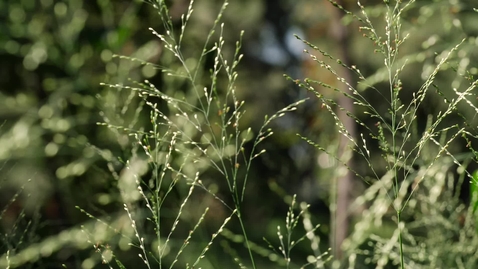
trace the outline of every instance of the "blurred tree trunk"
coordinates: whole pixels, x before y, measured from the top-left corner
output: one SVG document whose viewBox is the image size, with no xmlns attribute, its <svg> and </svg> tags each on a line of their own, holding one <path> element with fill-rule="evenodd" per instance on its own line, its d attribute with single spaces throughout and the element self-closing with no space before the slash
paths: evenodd
<svg viewBox="0 0 478 269">
<path fill-rule="evenodd" d="M 355 183 L 353 179 L 354 175 L 339 164 L 340 173 L 337 176 L 335 184 L 335 193 L 331 193 L 335 198 L 335 204 L 331 204 L 331 212 L 334 217 L 331 218 L 331 225 L 332 231 L 330 240 L 332 249 L 333 256 L 337 259 L 342 259 L 343 256 L 341 247 L 343 242 L 347 236 L 350 224 L 350 218 L 349 209 L 352 202 L 352 190 Z M 341 60 L 346 66 L 351 66 L 350 57 L 347 46 L 349 42 L 348 32 L 342 21 L 342 14 L 340 10 L 329 3 L 331 18 L 330 34 L 336 44 L 337 52 L 337 58 Z M 344 110 L 338 110 L 337 114 L 340 120 L 353 138 L 356 138 L 356 128 L 354 120 L 345 114 L 348 112 L 354 114 L 354 109 L 352 100 L 344 95 L 340 95 L 337 101 L 338 105 Z M 350 154 L 349 150 L 350 140 L 343 135 L 340 135 L 339 147 L 337 155 L 348 167 L 353 167 L 353 160 Z M 350 70 L 343 68 L 338 72 L 348 84 L 354 85 L 353 78 Z M 347 93 L 348 87 L 343 83 L 336 86 L 343 91 Z M 337 5 L 343 5 L 343 1 L 337 0 Z M 342 174 L 342 170 L 347 171 Z"/>
</svg>

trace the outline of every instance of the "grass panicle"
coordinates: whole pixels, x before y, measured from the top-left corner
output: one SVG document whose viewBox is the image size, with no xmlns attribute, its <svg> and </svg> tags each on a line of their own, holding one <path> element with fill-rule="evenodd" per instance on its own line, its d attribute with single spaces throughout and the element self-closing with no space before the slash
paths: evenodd
<svg viewBox="0 0 478 269">
<path fill-rule="evenodd" d="M 472 99 L 478 80 L 470 81 L 468 86 L 462 91 L 454 89 L 455 98 L 442 100 L 446 106 L 435 115 L 429 117 L 428 122 L 421 135 L 417 134 L 418 114 L 431 94 L 435 92 L 436 79 L 464 43 L 465 39 L 437 56 L 437 64 L 425 78 L 421 87 L 412 93 L 411 102 L 404 103 L 401 77 L 407 66 L 407 55 L 400 54 L 400 49 L 409 37 L 408 33 L 404 34 L 401 21 L 404 13 L 416 3 L 412 1 L 387 1 L 383 17 L 385 28 L 384 34 L 377 30 L 366 8 L 358 1 L 360 14 L 355 14 L 333 1 L 329 2 L 362 25 L 359 29 L 375 46 L 373 53 L 382 57 L 386 73 L 382 82 L 388 85 L 388 89 L 377 86 L 376 77 L 372 76 L 372 82 L 362 73 L 357 65 L 347 66 L 340 60 L 309 42 L 297 36 L 308 48 L 304 52 L 323 69 L 337 78 L 339 84 L 344 84 L 345 91 L 338 87 L 309 79 L 299 80 L 289 77 L 287 78 L 303 88 L 313 92 L 333 118 L 337 127 L 337 132 L 348 139 L 352 150 L 362 157 L 369 169 L 371 177 L 362 175 L 341 161 L 338 156 L 307 138 L 302 137 L 305 141 L 326 153 L 343 165 L 359 178 L 363 179 L 370 185 L 364 194 L 358 197 L 355 207 L 368 203 L 372 204 L 363 212 L 363 216 L 355 226 L 355 230 L 344 247 L 354 253 L 364 241 L 368 240 L 370 227 L 381 227 L 384 216 L 389 214 L 390 207 L 395 211 L 396 228 L 385 241 L 370 235 L 371 240 L 379 242 L 380 246 L 374 249 L 374 256 L 369 262 L 377 264 L 377 268 L 383 268 L 390 262 L 404 268 L 418 268 L 414 261 L 408 257 L 410 251 L 406 249 L 413 240 L 407 229 L 408 222 L 403 219 L 407 208 L 418 202 L 415 198 L 424 182 L 430 179 L 432 171 L 446 160 L 450 160 L 471 180 L 472 178 L 463 159 L 458 158 L 453 148 L 459 139 L 477 129 L 466 124 L 468 120 L 462 116 L 463 122 L 448 124 L 448 120 L 456 111 L 460 105 L 465 104 L 476 111 L 476 107 Z M 320 88 L 337 92 L 341 98 L 348 98 L 363 111 L 363 115 L 354 114 L 339 105 L 337 101 L 322 94 Z M 337 110 L 342 110 L 368 133 L 360 133 L 359 137 L 352 136 L 338 115 Z M 371 151 L 372 147 L 371 140 L 376 140 L 383 159 L 384 166 L 379 166 L 372 160 Z M 339 68 L 344 68 L 356 75 L 357 86 L 346 80 L 339 73 Z M 376 107 L 376 98 L 381 98 L 388 108 L 382 111 Z M 373 91 L 375 100 L 370 98 L 369 91 Z M 441 171 L 440 176 L 449 172 Z M 376 123 L 370 124 L 374 119 Z"/>
<path fill-rule="evenodd" d="M 103 85 L 117 92 L 117 96 L 124 96 L 123 101 L 115 110 L 122 112 L 121 118 L 103 112 L 103 122 L 97 124 L 107 127 L 115 133 L 119 139 L 127 139 L 132 146 L 129 160 L 123 161 L 122 173 L 117 172 L 118 163 L 109 162 L 110 171 L 117 180 L 134 237 L 135 245 L 140 251 L 140 257 L 148 268 L 152 268 L 152 257 L 160 267 L 172 267 L 178 265 L 194 268 L 198 266 L 218 235 L 222 234 L 229 221 L 234 217 L 239 221 L 250 262 L 255 269 L 251 243 L 248 239 L 241 208 L 246 190 L 248 176 L 253 160 L 265 153 L 265 149 L 259 150 L 259 144 L 272 135 L 271 122 L 294 110 L 306 100 L 295 102 L 267 118 L 255 136 L 251 128 L 245 128 L 240 124 L 244 113 L 244 102 L 237 98 L 235 85 L 238 75 L 236 69 L 242 58 L 241 50 L 243 33 L 241 33 L 232 53 L 225 49 L 226 43 L 223 36 L 226 26 L 221 20 L 229 1 L 224 1 L 208 33 L 203 47 L 199 55 L 193 53 L 184 45 L 188 37 L 188 25 L 194 16 L 194 1 L 190 2 L 187 12 L 181 18 L 181 26 L 178 34 L 170 17 L 167 5 L 160 1 L 150 3 L 156 8 L 163 23 L 163 30 L 150 29 L 151 33 L 162 42 L 165 61 L 178 68 L 164 67 L 168 64 L 155 64 L 129 56 L 116 56 L 119 60 L 141 65 L 150 65 L 162 71 L 165 76 L 164 86 L 157 86 L 147 80 Z M 197 255 L 196 261 L 185 262 L 184 252 L 189 249 L 195 233 L 206 217 L 209 207 L 206 208 L 180 246 L 176 246 L 180 223 L 185 219 L 185 210 L 197 187 L 207 192 L 229 210 L 230 214 Z M 232 205 L 218 197 L 208 186 L 202 177 L 210 169 L 215 170 L 225 181 L 232 199 Z M 182 198 L 171 226 L 165 230 L 163 208 L 175 189 L 187 187 L 187 194 Z M 143 234 L 146 226 L 140 227 L 146 214 L 151 215 L 147 219 L 154 227 L 156 249 L 148 251 Z M 149 111 L 151 126 L 138 128 L 138 116 L 145 111 Z M 210 70 L 207 85 L 204 80 L 203 67 L 205 58 L 212 56 L 214 60 Z M 174 91 L 175 86 L 184 85 L 188 92 L 187 96 Z M 245 144 L 252 141 L 252 150 L 246 153 Z M 192 67 L 188 61 L 192 57 L 196 57 L 197 63 Z M 139 209 L 139 203 L 144 204 L 149 213 Z M 143 177 L 148 170 L 152 174 L 148 180 Z M 175 258 L 171 260 L 171 251 L 176 251 Z"/>
</svg>

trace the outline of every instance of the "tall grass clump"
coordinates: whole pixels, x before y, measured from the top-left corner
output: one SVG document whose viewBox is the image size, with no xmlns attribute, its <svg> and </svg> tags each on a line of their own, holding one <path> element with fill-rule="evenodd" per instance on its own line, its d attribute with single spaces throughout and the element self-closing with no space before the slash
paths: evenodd
<svg viewBox="0 0 478 269">
<path fill-rule="evenodd" d="M 16 190 L 14 188 L 9 181 L 13 167 L 11 158 L 8 157 L 8 148 L 5 143 L 11 143 L 13 138 L 9 130 L 5 130 L 5 122 L 0 124 L 0 147 L 3 145 L 5 149 L 0 160 L 0 192 L 2 195 L 0 198 L 0 251 L 2 254 L 0 257 L 0 265 L 4 268 L 16 268 L 19 264 L 12 257 L 27 248 L 29 244 L 35 243 L 36 239 L 35 231 L 38 227 L 38 223 L 39 215 L 37 211 L 29 212 L 24 206 L 29 196 L 25 190 L 25 185 L 31 182 L 31 178 Z"/>
<path fill-rule="evenodd" d="M 468 39 L 462 40 L 434 56 L 435 66 L 424 73 L 423 84 L 417 89 L 408 89 L 405 73 L 409 67 L 408 62 L 417 62 L 417 55 L 405 55 L 401 50 L 413 31 L 403 31 L 402 19 L 408 10 L 413 8 L 416 3 L 412 1 L 384 1 L 383 21 L 376 21 L 370 10 L 358 1 L 359 13 L 353 13 L 334 1 L 328 1 L 344 13 L 355 24 L 359 24 L 359 31 L 374 45 L 372 50 L 365 52 L 372 58 L 380 57 L 384 67 L 371 75 L 362 73 L 360 63 L 348 64 L 298 36 L 307 45 L 306 54 L 322 68 L 337 78 L 338 86 L 310 79 L 299 80 L 287 77 L 301 87 L 313 92 L 334 121 L 339 134 L 348 140 L 350 150 L 362 159 L 350 167 L 336 152 L 305 137 L 306 141 L 335 159 L 369 186 L 364 193 L 357 198 L 350 211 L 366 205 L 351 234 L 342 247 L 347 252 L 349 268 L 360 268 L 358 260 L 376 268 L 469 268 L 476 266 L 476 253 L 472 250 L 477 248 L 476 215 L 473 207 L 467 207 L 459 197 L 462 183 L 478 184 L 471 175 L 470 168 L 477 163 L 476 152 L 473 148 L 477 137 L 475 116 L 478 111 L 476 103 L 476 88 L 478 81 L 464 71 L 461 65 L 455 63 L 457 53 Z M 323 91 L 332 91 L 353 102 L 354 112 L 347 109 Z M 457 76 L 450 90 L 438 81 L 438 77 L 451 75 Z M 353 119 L 358 130 L 357 135 L 345 125 L 341 114 Z M 434 105 L 431 113 L 424 116 L 422 112 L 426 106 Z M 342 72 L 355 74 L 355 81 L 347 80 Z M 460 149 L 459 144 L 467 144 L 465 153 Z M 476 193 L 470 202 L 476 204 Z"/>
<path fill-rule="evenodd" d="M 83 230 L 101 259 L 93 258 L 88 261 L 94 263 L 101 261 L 111 267 L 116 263 L 122 269 L 127 265 L 121 261 L 119 253 L 125 250 L 136 251 L 145 268 L 212 268 L 215 258 L 207 255 L 230 222 L 238 223 L 240 237 L 247 253 L 247 262 L 243 262 L 237 250 L 229 249 L 230 261 L 242 267 L 249 263 L 253 269 L 257 266 L 254 257 L 255 246 L 248 238 L 248 230 L 252 227 L 246 227 L 243 206 L 251 165 L 265 150 L 260 148 L 261 143 L 274 133 L 269 127 L 274 120 L 295 109 L 303 100 L 294 103 L 265 118 L 262 127 L 256 131 L 241 125 L 241 119 L 245 113 L 244 102 L 238 99 L 236 84 L 238 77 L 236 69 L 241 60 L 242 33 L 237 35 L 238 41 L 231 45 L 224 37 L 227 26 L 221 21 L 229 1 L 224 1 L 206 34 L 205 43 L 196 49 L 194 45 L 194 36 L 189 27 L 194 21 L 195 1 L 191 1 L 185 13 L 175 20 L 165 1 L 148 1 L 149 6 L 156 10 L 162 27 L 149 29 L 160 45 L 129 56 L 115 56 L 120 65 L 129 72 L 130 78 L 103 84 L 109 89 L 101 98 L 104 105 L 102 125 L 111 130 L 106 135 L 117 140 L 124 151 L 113 154 L 109 149 L 94 146 L 99 154 L 103 156 L 117 184 L 123 211 L 114 221 L 82 211 L 98 223 L 97 228 Z M 160 72 L 156 84 L 151 81 L 132 78 L 141 70 L 146 68 L 152 72 Z M 142 59 L 151 57 L 146 53 L 157 51 L 159 61 L 152 63 Z M 308 225 L 307 229 L 312 233 L 315 228 Z M 141 120 L 144 115 L 148 116 L 148 121 Z M 228 191 L 220 190 L 224 186 Z"/>
</svg>

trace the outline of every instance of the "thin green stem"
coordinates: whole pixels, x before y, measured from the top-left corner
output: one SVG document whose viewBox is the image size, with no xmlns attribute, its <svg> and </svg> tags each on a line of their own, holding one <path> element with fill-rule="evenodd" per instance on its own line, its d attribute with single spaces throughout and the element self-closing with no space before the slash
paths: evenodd
<svg viewBox="0 0 478 269">
<path fill-rule="evenodd" d="M 403 245 L 402 234 L 402 226 L 400 225 L 401 219 L 400 220 L 401 214 L 401 210 L 397 210 L 397 223 L 399 231 L 399 237 L 398 235 L 399 245 L 400 263 L 400 268 L 403 269 L 405 268 L 404 261 Z"/>
<path fill-rule="evenodd" d="M 252 264 L 252 268 L 256 269 L 256 267 L 254 259 L 252 253 L 251 247 L 249 244 L 249 239 L 248 241 L 246 230 L 244 224 L 242 220 L 241 212 L 238 205 L 236 205 L 237 211 L 237 217 L 238 217 L 242 232 L 243 233 L 246 246 Z"/>
</svg>

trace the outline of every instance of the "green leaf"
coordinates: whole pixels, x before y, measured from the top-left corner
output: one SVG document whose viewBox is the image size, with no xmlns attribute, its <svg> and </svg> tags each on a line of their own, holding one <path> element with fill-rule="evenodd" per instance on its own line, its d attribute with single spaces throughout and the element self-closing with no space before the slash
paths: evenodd
<svg viewBox="0 0 478 269">
<path fill-rule="evenodd" d="M 470 182 L 470 194 L 471 202 L 473 205 L 473 212 L 475 212 L 478 206 L 478 170 L 475 170 L 472 174 L 472 178 Z M 478 222 L 478 219 L 477 220 Z"/>
<path fill-rule="evenodd" d="M 478 206 L 478 170 L 476 170 L 472 173 L 472 177 L 470 183 L 470 195 L 471 201 L 473 208 L 473 213 L 475 213 Z M 475 218 L 475 223 L 476 231 L 478 234 L 478 216 L 476 217 Z"/>
<path fill-rule="evenodd" d="M 121 269 L 126 269 L 126 268 L 115 256 L 114 259 L 116 263 L 119 267 Z"/>
</svg>

